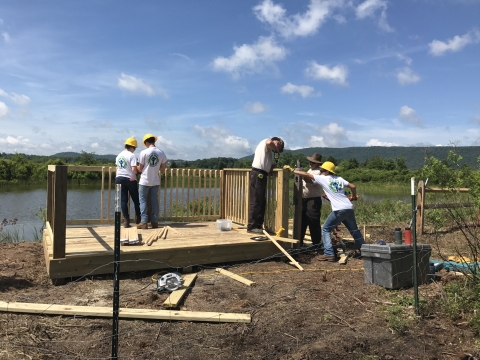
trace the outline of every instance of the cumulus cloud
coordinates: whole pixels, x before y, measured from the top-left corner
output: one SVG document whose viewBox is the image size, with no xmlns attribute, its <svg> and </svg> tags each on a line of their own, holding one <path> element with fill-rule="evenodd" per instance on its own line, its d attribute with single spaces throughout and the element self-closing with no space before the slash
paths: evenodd
<svg viewBox="0 0 480 360">
<path fill-rule="evenodd" d="M 24 143 L 28 143 L 29 141 L 29 140 L 24 138 L 21 136 L 16 137 L 10 136 L 5 137 L 7 138 L 0 138 L 0 144 L 13 145 L 18 145 Z"/>
<path fill-rule="evenodd" d="M 201 149 L 197 149 L 197 153 L 208 154 L 205 156 L 218 157 L 221 153 L 223 157 L 241 157 L 250 154 L 252 150 L 248 141 L 244 138 L 231 134 L 228 130 L 216 126 L 206 127 L 202 127 L 195 124 L 194 129 L 198 135 L 203 138 L 206 143 Z"/>
<path fill-rule="evenodd" d="M 26 105 L 30 103 L 30 99 L 27 95 L 12 93 L 11 98 L 13 101 L 19 105 Z"/>
<path fill-rule="evenodd" d="M 262 113 L 266 111 L 266 106 L 264 105 L 260 102 L 248 102 L 244 105 L 244 109 L 248 112 L 253 114 Z"/>
<path fill-rule="evenodd" d="M 281 92 L 284 93 L 291 94 L 298 93 L 304 98 L 308 97 L 313 93 L 314 89 L 313 87 L 305 85 L 295 85 L 289 82 L 287 84 L 282 87 L 281 88 Z"/>
<path fill-rule="evenodd" d="M 480 42 L 480 31 L 475 29 L 463 35 L 459 36 L 455 36 L 445 42 L 437 40 L 433 40 L 429 45 L 430 49 L 430 53 L 434 56 L 440 56 L 444 55 L 447 51 L 455 52 L 459 51 L 467 45 L 472 43 L 476 43 Z"/>
<path fill-rule="evenodd" d="M 5 42 L 8 42 L 6 43 L 10 42 L 10 38 L 9 34 L 5 31 L 3 31 L 2 34 L 3 37 Z"/>
<path fill-rule="evenodd" d="M 347 66 L 339 65 L 329 68 L 328 66 L 319 64 L 312 60 L 310 64 L 305 70 L 305 74 L 309 77 L 319 80 L 325 80 L 331 83 L 337 84 L 345 86 L 348 85 L 346 80 L 348 72 Z"/>
<path fill-rule="evenodd" d="M 405 105 L 400 108 L 399 117 L 400 121 L 413 124 L 419 127 L 423 127 L 423 122 L 421 118 L 417 116 L 416 111 L 413 109 Z"/>
<path fill-rule="evenodd" d="M 8 108 L 6 104 L 5 103 L 0 101 L 0 118 L 5 117 L 8 113 Z"/>
<path fill-rule="evenodd" d="M 282 5 L 276 4 L 271 0 L 265 0 L 253 8 L 253 12 L 260 21 L 271 25 L 273 29 L 286 38 L 298 36 L 308 36 L 316 33 L 317 31 L 331 14 L 333 9 L 342 5 L 344 0 L 332 0 L 328 1 L 316 0 L 311 0 L 306 13 L 287 16 L 286 11 Z"/>
<path fill-rule="evenodd" d="M 143 79 L 122 73 L 118 80 L 118 87 L 124 90 L 134 93 L 140 93 L 144 94 L 148 96 L 152 96 L 159 95 L 165 98 L 168 98 L 168 95 L 166 91 L 160 88 L 155 91 L 152 87 L 144 82 Z"/>
<path fill-rule="evenodd" d="M 387 147 L 396 146 L 400 146 L 396 143 L 390 142 L 384 142 L 380 141 L 377 139 L 370 139 L 366 144 L 365 146 L 369 147 L 370 146 L 382 146 Z"/>
<path fill-rule="evenodd" d="M 308 142 L 310 147 L 339 147 L 347 140 L 347 133 L 345 129 L 336 123 L 332 122 L 326 126 L 318 128 L 321 135 L 315 135 L 311 136 Z"/>
<path fill-rule="evenodd" d="M 275 62 L 282 60 L 286 57 L 287 51 L 283 46 L 277 44 L 273 37 L 260 37 L 257 42 L 251 45 L 249 44 L 244 44 L 240 46 L 234 46 L 234 54 L 227 58 L 223 57 L 218 57 L 213 60 L 212 66 L 215 71 L 221 71 L 229 73 L 235 78 L 237 78 L 244 73 L 259 73 L 267 66 L 273 66 Z"/>
<path fill-rule="evenodd" d="M 378 24 L 380 28 L 384 31 L 389 32 L 393 32 L 393 30 L 388 23 L 386 14 L 387 6 L 387 2 L 383 0 L 367 0 L 362 3 L 358 5 L 355 11 L 358 19 L 364 19 L 368 17 L 374 17 L 376 12 L 380 11 L 380 15 L 378 19 Z"/>
<path fill-rule="evenodd" d="M 95 149 L 95 148 L 99 148 L 99 145 L 96 141 L 94 144 L 93 142 L 90 146 Z"/>
<path fill-rule="evenodd" d="M 397 71 L 397 78 L 398 82 L 402 85 L 406 85 L 420 81 L 421 77 L 411 70 L 411 69 L 412 68 L 406 67 Z"/>
</svg>

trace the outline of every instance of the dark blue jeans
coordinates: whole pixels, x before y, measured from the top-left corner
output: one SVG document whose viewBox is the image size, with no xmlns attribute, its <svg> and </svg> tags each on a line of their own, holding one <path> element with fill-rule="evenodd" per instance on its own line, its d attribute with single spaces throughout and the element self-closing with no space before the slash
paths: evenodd
<svg viewBox="0 0 480 360">
<path fill-rule="evenodd" d="M 325 221 L 322 228 L 322 235 L 324 247 L 324 254 L 333 257 L 334 253 L 331 241 L 331 233 L 335 228 L 337 226 L 342 223 L 345 225 L 354 239 L 355 245 L 357 249 L 361 248 L 362 244 L 366 244 L 365 243 L 364 239 L 357 225 L 353 208 L 344 210 L 332 211 Z"/>
<path fill-rule="evenodd" d="M 134 204 L 135 211 L 136 217 L 136 222 L 139 222 L 141 217 L 140 207 L 139 203 L 139 199 L 138 184 L 136 180 L 132 181 L 128 178 L 124 177 L 115 177 L 115 184 L 121 184 L 121 206 L 123 217 L 127 219 L 130 219 L 128 208 L 129 195 L 131 197 Z"/>
</svg>

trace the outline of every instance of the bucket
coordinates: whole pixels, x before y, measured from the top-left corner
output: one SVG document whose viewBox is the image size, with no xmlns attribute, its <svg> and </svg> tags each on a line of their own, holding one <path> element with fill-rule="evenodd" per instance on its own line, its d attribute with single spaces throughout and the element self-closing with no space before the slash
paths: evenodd
<svg viewBox="0 0 480 360">
<path fill-rule="evenodd" d="M 402 233 L 401 228 L 395 228 L 394 235 L 394 243 L 398 245 L 401 245 L 402 243 Z"/>
<path fill-rule="evenodd" d="M 406 228 L 404 232 L 404 244 L 408 245 L 411 244 L 412 244 L 412 230 L 408 228 Z"/>
</svg>

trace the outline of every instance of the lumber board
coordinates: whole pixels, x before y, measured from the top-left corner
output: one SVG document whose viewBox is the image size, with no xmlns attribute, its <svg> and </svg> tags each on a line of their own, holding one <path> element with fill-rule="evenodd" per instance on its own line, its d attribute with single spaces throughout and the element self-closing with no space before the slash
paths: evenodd
<svg viewBox="0 0 480 360">
<path fill-rule="evenodd" d="M 179 310 L 161 310 L 141 309 L 119 308 L 119 318 L 128 319 L 162 320 L 175 321 L 221 322 L 242 323 L 251 323 L 251 315 L 247 314 L 212 312 L 178 311 Z M 112 317 L 113 309 L 109 307 L 77 306 L 50 304 L 8 302 L 0 301 L 0 311 L 12 313 L 25 313 L 47 315 L 84 316 L 93 317 Z"/>
<path fill-rule="evenodd" d="M 284 254 L 299 270 L 304 271 L 304 270 L 293 257 L 280 246 L 276 240 L 272 237 L 264 230 L 263 231 L 264 235 L 266 235 L 272 242 L 276 246 L 281 250 Z"/>
<path fill-rule="evenodd" d="M 190 288 L 197 277 L 197 273 L 191 273 L 193 274 L 188 274 L 183 276 L 184 283 L 182 288 L 174 291 L 173 292 L 169 294 L 168 298 L 164 301 L 163 306 L 169 308 L 176 308 L 180 305 L 179 304 Z"/>
<path fill-rule="evenodd" d="M 256 286 L 256 283 L 252 281 L 233 273 L 227 270 L 219 268 L 216 268 L 216 272 L 218 272 L 233 279 L 249 286 Z"/>
</svg>

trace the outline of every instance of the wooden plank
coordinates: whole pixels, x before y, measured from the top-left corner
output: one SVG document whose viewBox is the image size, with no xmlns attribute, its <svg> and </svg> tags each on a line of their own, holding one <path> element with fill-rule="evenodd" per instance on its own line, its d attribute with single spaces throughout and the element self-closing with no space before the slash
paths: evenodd
<svg viewBox="0 0 480 360">
<path fill-rule="evenodd" d="M 233 279 L 249 286 L 256 286 L 256 283 L 238 275 L 224 269 L 220 268 L 216 268 L 216 272 L 218 272 Z"/>
<path fill-rule="evenodd" d="M 209 322 L 221 323 L 225 322 L 234 323 L 251 323 L 251 318 L 250 314 L 225 313 L 215 312 L 205 312 L 183 311 L 141 309 L 119 308 L 119 318 L 126 319 L 163 320 L 174 321 L 186 321 Z M 11 313 L 25 313 L 47 315 L 87 316 L 92 317 L 112 317 L 113 309 L 109 307 L 77 306 L 49 304 L 40 304 L 26 303 L 8 302 L 0 301 L 0 311 Z"/>
<path fill-rule="evenodd" d="M 168 298 L 164 301 L 163 306 L 169 308 L 176 308 L 180 305 L 179 304 L 196 279 L 197 275 L 196 273 L 191 273 L 193 274 L 188 274 L 183 276 L 184 283 L 182 288 L 174 291 L 173 292 L 169 294 Z"/>
<path fill-rule="evenodd" d="M 468 188 L 451 188 L 453 189 L 445 188 L 425 188 L 425 192 L 437 193 L 454 192 L 467 193 L 471 190 Z"/>
<path fill-rule="evenodd" d="M 53 233 L 52 243 L 53 241 L 53 259 L 65 258 L 66 213 L 67 195 L 67 166 L 56 166 L 53 189 L 54 195 L 53 225 L 52 229 Z"/>
<path fill-rule="evenodd" d="M 110 224 L 114 224 L 114 219 L 102 219 L 104 220 L 98 219 L 82 219 L 78 220 L 66 220 L 66 225 L 95 225 Z"/>
<path fill-rule="evenodd" d="M 296 260 L 292 259 L 294 258 L 280 246 L 275 239 L 268 234 L 269 233 L 264 230 L 263 229 L 263 233 L 277 246 L 294 265 L 302 271 L 304 271 L 304 270 Z"/>
</svg>

